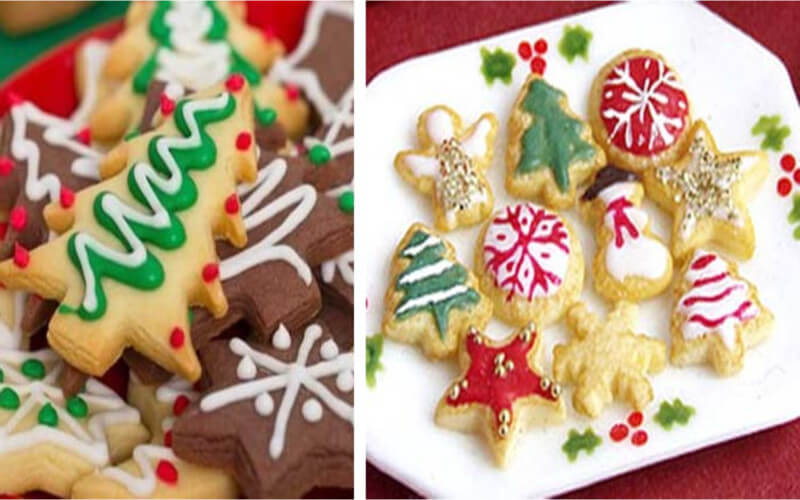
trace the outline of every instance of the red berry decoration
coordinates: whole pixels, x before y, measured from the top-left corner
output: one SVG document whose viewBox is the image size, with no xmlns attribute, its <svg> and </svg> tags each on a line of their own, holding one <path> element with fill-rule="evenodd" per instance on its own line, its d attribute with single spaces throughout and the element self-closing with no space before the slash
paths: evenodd
<svg viewBox="0 0 800 500">
<path fill-rule="evenodd" d="M 547 42 L 542 37 L 535 42 L 534 47 L 535 51 L 539 54 L 544 54 L 547 52 L 548 46 Z"/>
<path fill-rule="evenodd" d="M 156 474 L 159 479 L 163 482 L 170 484 L 176 484 L 178 480 L 178 472 L 173 464 L 166 460 L 160 460 L 157 465 L 156 470 Z"/>
<path fill-rule="evenodd" d="M 800 184 L 800 169 L 794 171 L 793 176 L 792 176 L 795 182 L 795 183 Z"/>
<path fill-rule="evenodd" d="M 25 227 L 27 223 L 27 213 L 26 209 L 22 206 L 18 206 L 13 208 L 9 214 L 9 224 L 11 228 L 18 232 L 22 231 Z"/>
<path fill-rule="evenodd" d="M 78 141 L 85 145 L 90 145 L 91 141 L 91 130 L 87 127 L 79 131 L 75 136 Z"/>
<path fill-rule="evenodd" d="M 780 164 L 782 169 L 787 172 L 791 172 L 795 168 L 796 164 L 795 157 L 791 154 L 786 154 L 781 157 Z"/>
<path fill-rule="evenodd" d="M 190 401 L 187 396 L 183 395 L 179 395 L 175 400 L 173 404 L 173 416 L 180 416 L 187 408 L 190 404 Z"/>
<path fill-rule="evenodd" d="M 167 430 L 164 434 L 163 443 L 164 441 L 164 446 L 169 447 L 173 446 L 172 445 L 172 432 L 171 430 Z"/>
<path fill-rule="evenodd" d="M 777 187 L 777 191 L 780 196 L 785 197 L 791 192 L 792 188 L 792 184 L 789 178 L 784 177 L 778 180 Z"/>
<path fill-rule="evenodd" d="M 628 426 L 623 423 L 619 423 L 614 425 L 611 429 L 609 433 L 610 438 L 615 442 L 619 442 L 625 439 L 629 435 L 629 430 Z"/>
<path fill-rule="evenodd" d="M 546 61 L 541 57 L 537 56 L 532 59 L 530 65 L 531 71 L 536 74 L 543 75 L 546 67 Z"/>
<path fill-rule="evenodd" d="M 632 444 L 637 446 L 641 446 L 645 444 L 648 440 L 648 435 L 646 431 L 642 430 L 638 430 L 632 435 L 631 440 Z"/>
<path fill-rule="evenodd" d="M 240 206 L 239 200 L 237 195 L 238 194 L 234 193 L 227 198 L 225 202 L 225 210 L 227 214 L 233 215 L 239 212 Z"/>
<path fill-rule="evenodd" d="M 14 165 L 10 157 L 5 156 L 0 156 L 0 176 L 9 176 L 12 171 Z"/>
<path fill-rule="evenodd" d="M 13 261 L 16 266 L 20 268 L 25 268 L 29 265 L 30 261 L 30 257 L 28 252 L 23 246 L 16 242 L 15 245 Z"/>
<path fill-rule="evenodd" d="M 643 420 L 643 416 L 641 412 L 637 411 L 634 411 L 629 415 L 627 420 L 629 424 L 633 427 L 637 427 L 640 426 Z"/>
<path fill-rule="evenodd" d="M 252 135 L 248 132 L 242 132 L 237 135 L 236 141 L 236 148 L 241 151 L 247 150 L 251 146 L 252 140 Z"/>
<path fill-rule="evenodd" d="M 298 87 L 297 87 L 293 85 L 287 85 L 286 84 L 285 89 L 286 96 L 289 101 L 294 101 L 298 99 L 300 94 Z"/>
<path fill-rule="evenodd" d="M 229 91 L 234 92 L 241 90 L 244 85 L 244 78 L 240 73 L 235 73 L 228 78 L 226 82 L 226 87 Z"/>
<path fill-rule="evenodd" d="M 217 263 L 210 263 L 205 265 L 202 271 L 203 280 L 207 283 L 213 282 L 218 278 L 219 274 L 219 267 Z"/>
<path fill-rule="evenodd" d="M 60 203 L 63 208 L 67 209 L 71 208 L 74 204 L 75 200 L 75 193 L 69 189 L 62 186 L 60 192 Z"/>
<path fill-rule="evenodd" d="M 518 53 L 520 57 L 524 60 L 528 60 L 532 56 L 532 52 L 531 45 L 526 41 L 521 41 L 518 47 Z"/>
<path fill-rule="evenodd" d="M 162 114 L 166 116 L 171 114 L 175 108 L 175 101 L 168 96 L 163 92 L 160 96 L 160 110 Z"/>
<path fill-rule="evenodd" d="M 170 335 L 170 344 L 175 350 L 183 346 L 185 341 L 185 335 L 184 331 L 179 327 L 175 327 L 172 331 Z"/>
</svg>

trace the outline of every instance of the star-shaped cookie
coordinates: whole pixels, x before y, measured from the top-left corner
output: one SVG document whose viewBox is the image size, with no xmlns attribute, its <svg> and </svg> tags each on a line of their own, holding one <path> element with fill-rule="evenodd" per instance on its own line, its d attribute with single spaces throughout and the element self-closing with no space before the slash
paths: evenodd
<svg viewBox="0 0 800 500">
<path fill-rule="evenodd" d="M 741 259 L 749 259 L 755 251 L 755 237 L 753 225 L 746 204 L 755 194 L 769 172 L 766 154 L 760 151 L 720 152 L 705 122 L 699 119 L 692 128 L 688 150 L 676 164 L 652 168 L 646 171 L 644 177 L 647 194 L 660 205 L 673 214 L 672 253 L 679 260 L 695 249 L 712 243 Z"/>
<path fill-rule="evenodd" d="M 567 315 L 567 326 L 574 337 L 564 345 L 554 347 L 553 372 L 555 379 L 561 383 L 577 385 L 573 394 L 573 405 L 578 412 L 593 417 L 599 416 L 605 406 L 617 398 L 625 401 L 640 412 L 653 398 L 653 392 L 646 374 L 660 372 L 666 365 L 666 350 L 663 341 L 633 332 L 637 317 L 636 305 L 619 301 L 604 321 L 589 311 L 583 302 L 572 306 Z"/>
<path fill-rule="evenodd" d="M 544 375 L 537 362 L 541 352 L 541 337 L 531 323 L 503 342 L 492 341 L 473 328 L 465 335 L 459 357 L 462 373 L 439 402 L 434 419 L 438 425 L 461 431 L 480 432 L 484 434 L 494 455 L 495 462 L 501 466 L 506 465 L 516 440 L 521 433 L 533 426 L 561 422 L 565 416 L 565 408 L 560 395 L 560 386 Z"/>
</svg>

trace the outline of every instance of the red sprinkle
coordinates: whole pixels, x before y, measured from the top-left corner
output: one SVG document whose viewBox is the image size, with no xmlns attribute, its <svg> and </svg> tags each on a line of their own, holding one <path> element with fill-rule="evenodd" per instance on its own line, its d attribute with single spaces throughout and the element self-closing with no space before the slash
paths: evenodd
<svg viewBox="0 0 800 500">
<path fill-rule="evenodd" d="M 544 54 L 547 52 L 548 46 L 547 42 L 542 37 L 535 42 L 534 47 L 535 51 L 539 54 Z"/>
<path fill-rule="evenodd" d="M 233 193 L 227 198 L 225 202 L 225 210 L 227 214 L 233 215 L 239 212 L 240 206 L 239 200 L 237 194 Z"/>
<path fill-rule="evenodd" d="M 156 472 L 158 478 L 162 481 L 166 483 L 172 484 L 176 484 L 178 480 L 178 472 L 173 464 L 166 460 L 160 460 L 157 465 Z"/>
<path fill-rule="evenodd" d="M 78 141 L 88 146 L 91 142 L 91 132 L 88 127 L 87 127 L 80 130 L 75 136 Z"/>
<path fill-rule="evenodd" d="M 27 223 L 27 213 L 26 209 L 22 206 L 17 206 L 12 209 L 9 214 L 9 224 L 11 228 L 18 232 L 22 231 L 25 227 Z"/>
<path fill-rule="evenodd" d="M 793 178 L 795 182 L 795 183 L 800 184 L 800 168 L 793 173 Z"/>
<path fill-rule="evenodd" d="M 251 145 L 252 141 L 252 135 L 248 132 L 241 132 L 236 139 L 236 145 L 237 149 L 243 151 L 248 149 Z"/>
<path fill-rule="evenodd" d="M 30 256 L 27 250 L 21 245 L 17 242 L 15 242 L 15 247 L 13 261 L 18 268 L 25 268 L 29 265 L 30 261 Z"/>
<path fill-rule="evenodd" d="M 179 395 L 175 400 L 173 406 L 173 416 L 180 416 L 187 408 L 190 404 L 190 401 L 187 396 L 183 395 Z"/>
<path fill-rule="evenodd" d="M 13 171 L 14 164 L 10 158 L 6 156 L 0 156 L 0 176 L 8 176 Z"/>
<path fill-rule="evenodd" d="M 792 184 L 790 179 L 784 177 L 778 180 L 777 187 L 777 191 L 780 196 L 785 197 L 791 192 L 792 188 Z"/>
<path fill-rule="evenodd" d="M 796 164 L 795 157 L 791 154 L 786 154 L 781 157 L 780 164 L 782 169 L 787 172 L 791 172 L 795 168 Z"/>
<path fill-rule="evenodd" d="M 234 73 L 227 79 L 226 83 L 226 87 L 229 91 L 234 92 L 239 91 L 244 85 L 244 77 L 238 73 Z"/>
<path fill-rule="evenodd" d="M 285 87 L 285 91 L 287 99 L 291 101 L 294 101 L 298 99 L 300 94 L 298 87 L 297 87 L 293 85 L 286 85 Z"/>
<path fill-rule="evenodd" d="M 210 263 L 205 265 L 202 271 L 202 275 L 203 279 L 207 284 L 217 279 L 219 275 L 219 267 L 217 263 Z"/>
<path fill-rule="evenodd" d="M 533 58 L 530 64 L 531 71 L 536 74 L 543 75 L 546 67 L 546 63 L 544 59 L 538 56 Z"/>
<path fill-rule="evenodd" d="M 185 339 L 185 334 L 183 330 L 179 327 L 175 327 L 172 331 L 170 335 L 170 344 L 174 349 L 178 349 L 183 346 Z"/>
<path fill-rule="evenodd" d="M 18 94 L 14 92 L 8 92 L 7 95 L 7 101 L 9 105 L 9 107 L 13 107 L 21 104 L 24 103 L 24 99 Z"/>
<path fill-rule="evenodd" d="M 63 208 L 67 209 L 71 208 L 74 204 L 75 200 L 75 193 L 69 189 L 62 186 L 60 192 L 60 203 Z"/>
<path fill-rule="evenodd" d="M 519 43 L 518 49 L 518 53 L 520 57 L 524 60 L 529 59 L 532 55 L 532 50 L 530 45 L 528 41 L 524 41 Z"/>
<path fill-rule="evenodd" d="M 167 430 L 164 435 L 163 442 L 164 442 L 164 446 L 169 447 L 173 446 L 172 445 L 172 432 L 171 430 Z"/>
<path fill-rule="evenodd" d="M 618 423 L 613 426 L 610 431 L 609 435 L 612 440 L 616 442 L 622 441 L 628 436 L 629 430 L 628 426 L 623 423 Z"/>
<path fill-rule="evenodd" d="M 160 96 L 160 110 L 162 114 L 166 116 L 171 114 L 175 108 L 175 101 L 170 98 L 163 92 Z"/>
<path fill-rule="evenodd" d="M 637 427 L 640 426 L 643 420 L 643 416 L 641 412 L 637 411 L 634 411 L 629 415 L 627 420 L 629 424 L 633 427 Z"/>
<path fill-rule="evenodd" d="M 644 430 L 638 430 L 632 435 L 631 440 L 632 444 L 637 446 L 641 446 L 645 444 L 648 440 L 648 433 Z"/>
<path fill-rule="evenodd" d="M 0 222 L 0 240 L 4 239 L 7 231 L 8 225 L 6 222 Z"/>
</svg>

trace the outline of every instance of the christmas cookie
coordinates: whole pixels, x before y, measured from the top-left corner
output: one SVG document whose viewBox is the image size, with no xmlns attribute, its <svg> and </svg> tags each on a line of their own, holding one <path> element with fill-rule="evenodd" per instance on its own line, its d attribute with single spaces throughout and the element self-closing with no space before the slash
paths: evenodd
<svg viewBox="0 0 800 500">
<path fill-rule="evenodd" d="M 746 204 L 755 194 L 765 179 L 769 169 L 766 154 L 760 151 L 720 152 L 705 122 L 699 120 L 690 133 L 690 141 L 687 151 L 675 164 L 658 167 L 646 172 L 644 178 L 648 195 L 664 208 L 673 214 L 673 223 L 671 243 L 673 256 L 677 259 L 685 258 L 696 248 L 710 244 L 715 244 L 740 259 L 749 259 L 753 255 L 755 248 L 754 228 Z"/>
<path fill-rule="evenodd" d="M 573 405 L 576 411 L 593 418 L 599 416 L 606 405 L 617 399 L 624 401 L 640 412 L 653 398 L 653 392 L 647 377 L 648 373 L 657 373 L 664 369 L 666 362 L 666 350 L 663 342 L 643 334 L 633 334 L 637 318 L 637 307 L 629 302 L 618 302 L 604 321 L 589 311 L 583 303 L 575 304 L 567 313 L 567 325 L 573 336 L 567 344 L 555 346 L 553 353 L 553 373 L 557 382 L 576 385 L 573 395 Z"/>
<path fill-rule="evenodd" d="M 594 79 L 589 98 L 589 120 L 597 142 L 605 149 L 609 162 L 622 168 L 637 171 L 674 162 L 683 152 L 689 140 L 689 130 L 692 123 L 689 100 L 676 72 L 668 65 L 662 56 L 649 50 L 633 49 L 621 53 L 604 66 Z"/>
<path fill-rule="evenodd" d="M 503 342 L 496 342 L 484 336 L 474 327 L 463 337 L 459 358 L 462 373 L 454 382 L 437 406 L 435 418 L 437 424 L 452 429 L 467 432 L 479 432 L 485 435 L 493 454 L 496 464 L 503 467 L 507 464 L 519 434 L 534 426 L 559 423 L 565 418 L 565 407 L 560 397 L 561 387 L 547 377 L 539 366 L 538 360 L 541 356 L 541 337 L 532 324 L 524 327 Z"/>
<path fill-rule="evenodd" d="M 78 48 L 75 58 L 75 88 L 80 100 L 80 104 L 77 110 L 72 114 L 72 121 L 87 125 L 90 114 L 98 103 L 106 98 L 113 89 L 113 84 L 102 77 L 102 72 L 109 50 L 109 42 L 98 39 L 89 39 Z"/>
<path fill-rule="evenodd" d="M 454 110 L 442 105 L 427 108 L 419 117 L 417 128 L 419 149 L 398 152 L 394 161 L 395 168 L 406 181 L 424 194 L 431 194 L 436 228 L 443 231 L 449 231 L 458 227 L 472 225 L 486 218 L 491 212 L 494 201 L 492 190 L 484 174 L 491 161 L 498 122 L 493 114 L 485 113 L 467 129 L 463 128 L 460 116 Z"/>
<path fill-rule="evenodd" d="M 494 311 L 497 316 L 508 323 L 519 326 L 532 322 L 542 328 L 558 320 L 572 303 L 577 300 L 583 286 L 584 266 L 580 243 L 568 222 L 555 213 L 532 203 L 521 203 L 508 206 L 496 212 L 482 229 L 475 251 L 475 268 L 482 291 L 488 295 L 494 304 Z"/>
<path fill-rule="evenodd" d="M 525 82 L 513 106 L 509 126 L 508 143 L 506 153 L 506 188 L 512 195 L 533 200 L 554 208 L 567 208 L 575 202 L 577 186 L 589 178 L 599 168 L 605 164 L 605 154 L 593 141 L 590 127 L 570 109 L 565 93 L 547 83 L 540 75 L 532 73 Z"/>
<path fill-rule="evenodd" d="M 457 349 L 462 336 L 471 325 L 480 328 L 485 327 L 492 314 L 492 304 L 479 290 L 477 280 L 471 272 L 457 261 L 454 248 L 431 229 L 418 222 L 410 227 L 397 247 L 391 267 L 391 276 L 384 301 L 385 309 L 382 325 L 383 334 L 394 340 L 418 345 L 429 358 L 444 358 L 453 355 Z"/>
<path fill-rule="evenodd" d="M 319 271 L 319 276 L 322 286 L 323 294 L 333 302 L 338 304 L 343 307 L 348 307 L 352 309 L 353 305 L 354 283 L 354 250 L 351 249 L 333 259 L 323 262 Z"/>
<path fill-rule="evenodd" d="M 353 354 L 342 352 L 329 334 L 317 324 L 311 324 L 303 330 L 291 333 L 282 326 L 277 329 L 268 345 L 255 347 L 240 339 L 213 341 L 201 354 L 211 386 L 199 401 L 185 412 L 173 427 L 173 448 L 178 456 L 194 463 L 231 470 L 244 494 L 251 498 L 297 498 L 315 486 L 344 487 L 351 488 L 353 483 Z"/>
<path fill-rule="evenodd" d="M 0 492 L 11 494 L 42 491 L 61 497 L 68 497 L 74 481 L 96 469 L 125 459 L 134 447 L 148 438 L 148 432 L 140 423 L 139 413 L 129 406 L 110 389 L 94 379 L 88 380 L 84 390 L 73 397 L 65 398 L 56 382 L 63 365 L 55 353 L 49 350 L 27 352 L 10 349 L 0 351 Z"/>
<path fill-rule="evenodd" d="M 160 387 L 143 385 L 134 375 L 129 383 L 128 398 L 142 413 L 143 419 L 151 430 L 153 438 L 149 444 L 142 444 L 134 448 L 132 458 L 112 467 L 100 469 L 78 481 L 72 488 L 72 498 L 238 498 L 238 487 L 231 476 L 220 470 L 193 464 L 176 457 L 171 448 L 171 429 L 175 422 L 198 396 L 189 382 L 176 377 Z"/>
<path fill-rule="evenodd" d="M 720 375 L 731 375 L 742 369 L 745 351 L 765 339 L 769 334 L 773 321 L 773 315 L 759 300 L 755 286 L 739 276 L 736 265 L 716 253 L 697 249 L 682 269 L 682 278 L 675 290 L 676 304 L 671 317 L 671 328 L 672 344 L 670 356 L 672 363 L 680 366 L 709 362 Z"/>
<path fill-rule="evenodd" d="M 658 295 L 670 284 L 673 266 L 671 254 L 661 240 L 650 231 L 649 216 L 640 206 L 644 197 L 643 187 L 636 175 L 609 165 L 598 171 L 593 182 L 581 197 L 581 210 L 594 225 L 598 250 L 593 261 L 593 280 L 596 291 L 610 301 L 626 300 L 636 302 Z"/>
<path fill-rule="evenodd" d="M 119 139 L 137 123 L 142 111 L 149 82 L 155 78 L 170 82 L 175 86 L 201 91 L 222 82 L 231 74 L 239 73 L 253 86 L 261 81 L 260 74 L 284 51 L 281 42 L 274 38 L 268 39 L 260 32 L 244 22 L 245 4 L 225 2 L 137 2 L 130 7 L 126 20 L 125 31 L 117 37 L 110 48 L 103 70 L 103 78 L 116 89 L 96 107 L 90 119 L 90 128 L 94 137 L 103 142 L 113 142 Z"/>
<path fill-rule="evenodd" d="M 47 206 L 44 213 L 47 225 L 60 236 L 31 251 L 17 244 L 13 258 L 0 263 L 0 281 L 12 288 L 23 288 L 62 303 L 49 325 L 48 342 L 74 367 L 93 375 L 101 375 L 118 359 L 125 347 L 132 346 L 168 370 L 195 381 L 201 373 L 189 336 L 189 306 L 202 305 L 221 317 L 228 309 L 219 274 L 219 265 L 215 248 L 215 235 L 243 246 L 247 240 L 246 227 L 239 210 L 225 209 L 239 181 L 256 179 L 255 152 L 252 143 L 252 105 L 247 84 L 239 79 L 242 86 L 223 85 L 178 103 L 171 119 L 154 132 L 123 143 L 108 154 L 99 168 L 104 181 L 78 192 L 67 207 L 57 201 Z M 157 314 L 143 314 L 147 311 L 161 311 Z"/>
</svg>

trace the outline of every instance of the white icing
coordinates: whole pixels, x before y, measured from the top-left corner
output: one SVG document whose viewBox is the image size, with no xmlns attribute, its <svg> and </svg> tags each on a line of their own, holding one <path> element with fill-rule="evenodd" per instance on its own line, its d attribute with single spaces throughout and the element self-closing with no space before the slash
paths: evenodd
<svg viewBox="0 0 800 500">
<path fill-rule="evenodd" d="M 339 353 L 338 347 L 333 339 L 328 339 L 321 345 L 320 352 L 321 355 L 324 360 L 330 360 L 336 358 Z"/>
<path fill-rule="evenodd" d="M 428 176 L 431 177 L 437 177 L 439 169 L 439 162 L 437 158 L 433 156 L 428 156 L 417 154 L 409 154 L 404 157 L 404 163 L 408 166 L 415 176 L 420 177 Z"/>
<path fill-rule="evenodd" d="M 460 285 L 455 285 L 448 289 L 441 290 L 423 295 L 409 300 L 396 310 L 396 315 L 400 315 L 412 309 L 440 302 L 466 292 L 471 289 L 464 285 L 458 284 Z"/>
<path fill-rule="evenodd" d="M 353 285 L 354 279 L 354 271 L 353 267 L 354 261 L 354 251 L 350 250 L 333 259 L 323 262 L 321 269 L 322 280 L 326 283 L 331 283 L 334 279 L 336 272 L 338 271 L 344 282 L 350 285 Z"/>
<path fill-rule="evenodd" d="M 240 361 L 237 367 L 237 376 L 239 379 L 248 380 L 255 378 L 257 374 L 257 368 L 255 364 L 251 358 L 245 355 Z"/>
<path fill-rule="evenodd" d="M 302 412 L 304 419 L 310 422 L 317 422 L 321 420 L 323 415 L 323 409 L 320 403 L 315 399 L 311 398 L 304 402 L 302 406 Z"/>
<path fill-rule="evenodd" d="M 343 371 L 337 375 L 336 382 L 337 387 L 340 391 L 345 392 L 349 392 L 353 390 L 354 386 L 354 376 L 352 371 Z"/>
<path fill-rule="evenodd" d="M 438 145 L 450 138 L 455 137 L 455 132 L 452 119 L 449 113 L 443 109 L 437 108 L 428 114 L 426 121 L 426 130 L 428 135 L 433 143 Z"/>
<path fill-rule="evenodd" d="M 345 127 L 352 128 L 354 124 L 353 103 L 354 99 L 352 86 L 350 86 L 341 99 L 336 109 L 332 110 L 328 115 L 322 115 L 322 123 L 328 127 L 322 140 L 312 136 L 304 138 L 304 144 L 307 149 L 311 149 L 315 144 L 324 144 L 331 154 L 331 158 L 335 158 L 342 155 L 353 151 L 354 147 L 354 140 L 352 136 L 337 141 L 340 131 Z"/>
<path fill-rule="evenodd" d="M 262 416 L 269 416 L 274 410 L 274 402 L 272 398 L 269 393 L 265 392 L 260 394 L 256 397 L 254 402 L 257 413 Z"/>
<path fill-rule="evenodd" d="M 272 344 L 276 349 L 283 350 L 287 350 L 291 345 L 291 337 L 288 331 L 285 326 L 281 323 L 272 338 Z"/>
<path fill-rule="evenodd" d="M 461 144 L 462 148 L 467 155 L 473 158 L 479 158 L 486 155 L 490 146 L 487 142 L 488 135 L 492 128 L 492 124 L 490 120 L 482 117 L 476 124 L 471 134 L 461 139 Z"/>
<path fill-rule="evenodd" d="M 87 123 L 89 115 L 93 110 L 98 99 L 97 89 L 101 71 L 107 56 L 109 46 L 108 42 L 95 39 L 90 39 L 81 46 L 79 56 L 85 60 L 85 73 L 83 77 L 85 84 L 82 98 L 78 108 L 71 116 L 70 121 L 77 126 Z"/>
</svg>

